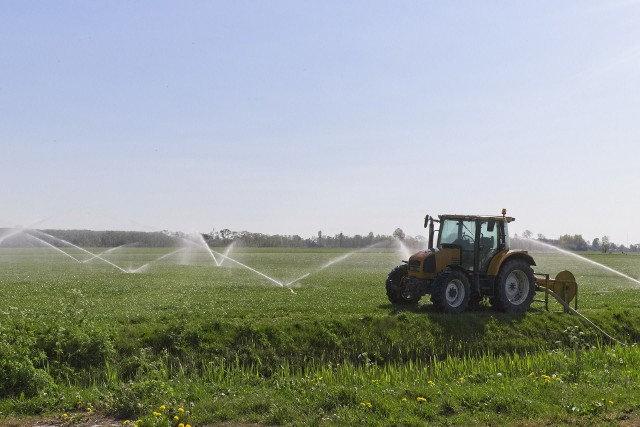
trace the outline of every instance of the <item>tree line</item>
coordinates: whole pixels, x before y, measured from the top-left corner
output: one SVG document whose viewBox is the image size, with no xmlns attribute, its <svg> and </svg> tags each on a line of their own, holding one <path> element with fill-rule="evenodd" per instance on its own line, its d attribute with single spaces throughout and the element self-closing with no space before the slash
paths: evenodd
<svg viewBox="0 0 640 427">
<path fill-rule="evenodd" d="M 636 244 L 632 244 L 627 247 L 623 244 L 617 244 L 611 241 L 609 237 L 605 235 L 600 238 L 595 238 L 591 241 L 585 240 L 581 234 L 572 235 L 566 234 L 561 236 L 557 239 L 548 239 L 542 234 L 538 234 L 535 240 L 561 248 L 566 250 L 575 251 L 600 251 L 604 253 L 615 252 L 640 252 L 640 243 Z M 522 238 L 532 240 L 534 235 L 531 231 L 527 230 L 521 236 Z M 513 238 L 518 239 L 517 233 Z"/>
<path fill-rule="evenodd" d="M 401 240 L 405 246 L 412 248 L 421 248 L 427 245 L 423 236 L 407 236 L 399 227 L 390 235 L 369 233 L 365 235 L 356 234 L 352 236 L 341 233 L 326 236 L 322 231 L 318 231 L 317 235 L 305 238 L 298 235 L 267 234 L 245 231 L 235 231 L 225 228 L 201 234 L 202 239 L 211 247 L 224 247 L 234 242 L 249 247 L 279 248 L 283 247 L 302 248 L 364 248 L 369 246 L 384 247 L 393 247 L 397 244 L 397 240 Z M 68 230 L 49 229 L 40 230 L 44 235 L 35 231 L 32 238 L 28 230 L 2 242 L 3 247 L 18 247 L 41 246 L 42 240 L 51 245 L 61 247 L 65 246 L 69 243 L 81 247 L 111 248 L 127 245 L 133 245 L 143 247 L 170 247 L 181 246 L 187 241 L 194 241 L 193 234 L 165 230 L 160 232 L 121 231 Z M 0 229 L 0 236 L 14 234 L 12 229 Z"/>
<path fill-rule="evenodd" d="M 226 229 L 214 230 L 202 236 L 210 246 L 226 246 L 233 242 L 241 242 L 243 246 L 254 247 L 286 247 L 309 248 L 364 248 L 369 246 L 384 247 L 390 247 L 396 245 L 397 240 L 402 241 L 404 245 L 414 248 L 426 245 L 426 240 L 421 236 L 412 237 L 405 234 L 399 227 L 390 235 L 369 233 L 365 235 L 356 234 L 352 236 L 342 233 L 327 235 L 320 231 L 314 236 L 304 238 L 298 235 L 285 235 L 277 234 L 273 235 L 244 231 L 238 232 Z"/>
</svg>

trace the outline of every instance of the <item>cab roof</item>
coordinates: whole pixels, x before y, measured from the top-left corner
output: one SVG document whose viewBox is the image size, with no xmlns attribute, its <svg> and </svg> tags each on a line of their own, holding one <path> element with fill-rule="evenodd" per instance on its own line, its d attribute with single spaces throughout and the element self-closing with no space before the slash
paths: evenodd
<svg viewBox="0 0 640 427">
<path fill-rule="evenodd" d="M 447 214 L 442 215 L 438 215 L 440 220 L 449 219 L 465 220 L 469 221 L 484 220 L 488 220 L 492 219 L 499 222 L 504 222 L 509 223 L 516 220 L 514 217 L 506 216 L 479 215 L 469 215 Z"/>
</svg>

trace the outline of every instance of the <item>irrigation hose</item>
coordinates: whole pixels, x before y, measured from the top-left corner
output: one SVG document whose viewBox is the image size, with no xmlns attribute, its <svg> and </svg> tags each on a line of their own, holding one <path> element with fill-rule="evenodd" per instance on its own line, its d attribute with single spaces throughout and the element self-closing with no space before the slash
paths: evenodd
<svg viewBox="0 0 640 427">
<path fill-rule="evenodd" d="M 610 340 L 623 346 L 627 346 L 627 344 L 618 340 L 607 333 L 601 328 L 592 321 L 582 314 L 573 308 L 565 301 L 561 298 L 555 293 L 549 289 L 538 285 L 540 289 L 544 290 L 544 291 L 552 296 L 567 310 L 572 313 L 577 315 L 583 319 L 600 332 L 606 337 L 610 339 Z"/>
</svg>

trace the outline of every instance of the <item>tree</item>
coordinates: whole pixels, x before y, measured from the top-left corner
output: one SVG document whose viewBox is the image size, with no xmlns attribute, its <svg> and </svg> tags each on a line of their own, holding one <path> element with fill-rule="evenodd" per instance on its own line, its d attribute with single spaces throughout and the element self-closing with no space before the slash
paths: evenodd
<svg viewBox="0 0 640 427">
<path fill-rule="evenodd" d="M 366 245 L 370 245 L 373 244 L 375 237 L 373 232 L 369 232 L 366 238 Z"/>
<path fill-rule="evenodd" d="M 591 245 L 593 250 L 597 251 L 600 250 L 600 239 L 595 237 Z"/>
<path fill-rule="evenodd" d="M 581 235 L 564 235 L 559 238 L 558 242 L 558 246 L 562 248 L 570 250 L 579 251 L 587 250 L 588 246 L 586 242 Z"/>
<path fill-rule="evenodd" d="M 220 238 L 223 240 L 223 244 L 228 244 L 232 238 L 232 236 L 233 232 L 230 230 L 225 228 L 219 231 Z"/>
<path fill-rule="evenodd" d="M 393 237 L 398 239 L 400 240 L 404 240 L 405 238 L 405 234 L 401 228 L 396 228 L 394 232 L 393 233 Z"/>
<path fill-rule="evenodd" d="M 529 230 L 525 230 L 522 234 L 522 237 L 527 239 L 531 239 L 533 237 L 533 233 Z"/>
<path fill-rule="evenodd" d="M 610 240 L 608 236 L 606 236 L 606 235 L 602 237 L 601 242 L 601 249 L 603 253 L 607 253 L 609 250 L 611 246 Z"/>
</svg>

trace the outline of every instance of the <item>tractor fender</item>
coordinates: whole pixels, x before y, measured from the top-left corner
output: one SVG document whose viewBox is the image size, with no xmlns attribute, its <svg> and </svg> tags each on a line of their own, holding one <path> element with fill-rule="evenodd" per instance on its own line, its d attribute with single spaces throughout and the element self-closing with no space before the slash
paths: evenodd
<svg viewBox="0 0 640 427">
<path fill-rule="evenodd" d="M 530 265 L 535 266 L 536 264 L 532 256 L 527 253 L 529 252 L 522 250 L 505 250 L 497 253 L 492 259 L 487 270 L 487 276 L 497 276 L 500 269 L 504 262 L 508 260 L 515 259 L 522 259 Z"/>
</svg>

